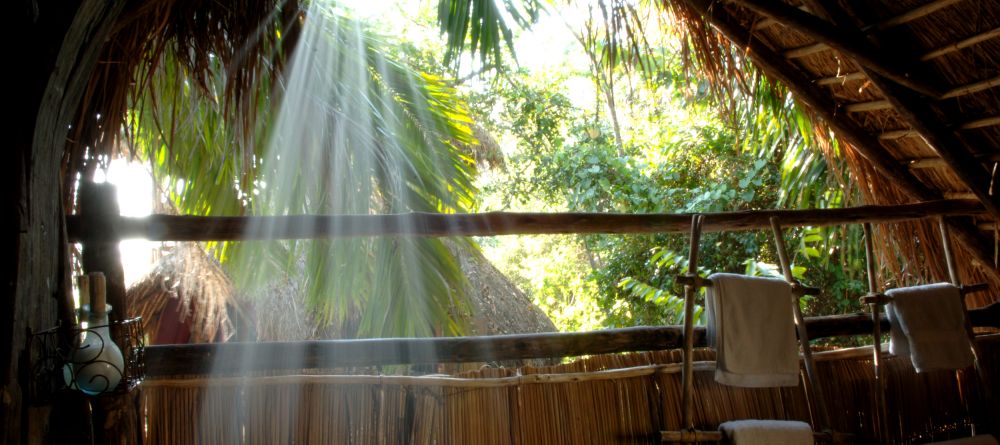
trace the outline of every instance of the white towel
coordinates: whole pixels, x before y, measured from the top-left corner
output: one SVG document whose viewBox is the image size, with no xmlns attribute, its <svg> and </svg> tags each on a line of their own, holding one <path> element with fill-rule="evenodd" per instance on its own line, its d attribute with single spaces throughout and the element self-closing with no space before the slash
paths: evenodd
<svg viewBox="0 0 1000 445">
<path fill-rule="evenodd" d="M 933 442 L 927 445 L 1000 445 L 1000 444 L 995 437 L 989 434 L 983 434 L 971 437 L 952 440 L 936 442 Z"/>
<path fill-rule="evenodd" d="M 729 443 L 736 445 L 812 445 L 814 441 L 813 432 L 809 424 L 798 421 L 766 420 L 741 420 L 722 423 L 719 428 Z"/>
<path fill-rule="evenodd" d="M 901 356 L 909 356 L 917 372 L 961 369 L 972 365 L 975 359 L 965 326 L 965 314 L 962 307 L 961 294 L 957 287 L 948 282 L 889 290 L 886 294 L 893 299 L 887 306 L 887 313 L 891 324 L 890 337 L 890 353 Z"/>
<path fill-rule="evenodd" d="M 785 280 L 719 273 L 711 275 L 712 286 L 708 288 L 706 298 L 707 327 L 709 344 L 715 348 L 717 357 L 716 381 L 730 386 L 755 387 L 798 386 L 799 378 L 799 362 L 792 304 L 791 286 Z"/>
</svg>

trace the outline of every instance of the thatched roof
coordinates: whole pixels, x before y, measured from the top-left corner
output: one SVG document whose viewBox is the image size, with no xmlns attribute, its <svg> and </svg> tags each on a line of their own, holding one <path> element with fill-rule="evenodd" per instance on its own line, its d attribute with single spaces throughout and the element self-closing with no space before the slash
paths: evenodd
<svg viewBox="0 0 1000 445">
<path fill-rule="evenodd" d="M 151 334 L 151 343 L 203 342 L 224 341 L 235 335 L 244 340 L 288 341 L 341 338 L 354 330 L 351 326 L 321 326 L 305 307 L 306 291 L 304 284 L 294 279 L 280 278 L 239 298 L 231 282 L 214 259 L 193 243 L 180 243 L 170 252 L 161 258 L 147 276 L 128 290 L 128 296 L 137 305 L 137 312 L 145 321 L 145 331 Z M 467 280 L 465 292 L 471 302 L 470 313 L 458 315 L 468 320 L 471 335 L 491 335 L 550 332 L 557 330 L 551 320 L 519 289 L 474 248 L 464 244 L 449 243 L 449 248 L 456 257 Z M 240 325 L 234 333 L 233 325 Z"/>
<path fill-rule="evenodd" d="M 161 257 L 146 276 L 127 290 L 127 297 L 134 302 L 137 315 L 141 316 L 144 322 L 144 331 L 150 334 L 150 343 L 198 343 L 228 340 L 234 333 L 229 312 L 239 312 L 233 285 L 216 261 L 194 244 L 188 243 L 179 243 L 169 252 Z"/>
<path fill-rule="evenodd" d="M 768 79 L 782 83 L 821 122 L 819 133 L 831 128 L 842 143 L 842 153 L 828 153 L 845 158 L 867 204 L 897 204 L 948 198 L 976 199 L 988 210 L 982 217 L 947 220 L 956 245 L 963 283 L 990 281 L 992 292 L 969 298 L 972 307 L 995 301 L 1000 281 L 996 260 L 996 223 L 1000 218 L 1000 200 L 994 192 L 1000 149 L 1000 1 L 919 0 L 893 0 L 820 2 L 813 0 L 740 0 L 730 1 L 686 0 L 670 2 L 670 9 L 692 39 L 694 55 L 722 89 L 740 84 L 730 80 L 741 73 L 731 56 L 732 43 L 745 53 Z M 938 230 L 930 221 L 882 227 L 876 233 L 883 241 L 881 259 L 895 284 L 948 279 Z M 898 259 L 910 260 L 905 267 Z"/>
</svg>

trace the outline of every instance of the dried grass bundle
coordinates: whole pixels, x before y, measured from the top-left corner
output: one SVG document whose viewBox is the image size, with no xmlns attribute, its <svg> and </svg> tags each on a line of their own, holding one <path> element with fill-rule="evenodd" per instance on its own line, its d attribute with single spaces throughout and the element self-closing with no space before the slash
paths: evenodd
<svg viewBox="0 0 1000 445">
<path fill-rule="evenodd" d="M 228 339 L 234 334 L 228 310 L 239 311 L 232 283 L 217 262 L 193 243 L 179 243 L 171 252 L 161 258 L 150 273 L 145 278 L 128 289 L 127 297 L 136 303 L 137 313 L 144 319 L 144 329 L 155 342 L 165 312 L 173 301 L 177 302 L 176 308 L 180 313 L 179 319 L 190 327 L 190 343 L 201 343 Z"/>
</svg>

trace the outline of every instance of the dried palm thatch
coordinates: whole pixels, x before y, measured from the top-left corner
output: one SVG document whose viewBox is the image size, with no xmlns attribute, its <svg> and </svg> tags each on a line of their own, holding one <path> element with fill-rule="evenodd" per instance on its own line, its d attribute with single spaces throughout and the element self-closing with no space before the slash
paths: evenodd
<svg viewBox="0 0 1000 445">
<path fill-rule="evenodd" d="M 127 2 L 100 56 L 100 64 L 90 79 L 70 134 L 63 160 L 63 177 L 68 178 L 67 172 L 82 172 L 89 178 L 98 164 L 114 155 L 123 127 L 129 118 L 129 108 L 139 94 L 150 94 L 152 76 L 168 56 L 195 80 L 194 88 L 201 88 L 209 96 L 223 102 L 228 117 L 246 138 L 252 138 L 257 109 L 256 104 L 262 81 L 281 68 L 284 57 L 296 44 L 300 10 L 298 0 L 243 0 L 220 2 L 202 2 L 194 0 L 171 0 L 150 2 L 135 0 Z M 225 79 L 223 91 L 209 91 L 210 78 L 221 76 Z M 64 195 L 68 210 L 72 208 L 73 190 L 66 189 Z M 65 181 L 69 188 L 75 181 Z"/>
<path fill-rule="evenodd" d="M 127 297 L 136 304 L 137 312 L 144 320 L 144 331 L 150 335 L 151 343 L 159 343 L 158 339 L 167 338 L 173 339 L 186 338 L 192 343 L 224 341 L 234 335 L 233 324 L 230 318 L 230 311 L 239 312 L 239 307 L 232 283 L 216 261 L 195 244 L 182 242 L 160 259 L 151 272 L 143 279 L 127 290 Z M 180 333 L 168 332 L 178 328 L 187 328 L 188 332 Z M 172 320 L 168 327 L 163 324 L 164 320 Z"/>
<path fill-rule="evenodd" d="M 147 439 L 153 443 L 387 443 L 451 443 L 542 444 L 583 443 L 606 444 L 659 443 L 659 431 L 680 427 L 680 350 L 597 356 L 567 364 L 533 368 L 487 368 L 454 376 L 302 375 L 200 379 L 147 380 L 143 403 L 148 414 Z M 986 396 L 967 372 L 916 374 L 906 361 L 892 358 L 887 364 L 888 390 L 893 425 L 890 443 L 905 444 L 966 434 L 973 415 Z M 697 350 L 695 423 L 699 429 L 715 429 L 720 422 L 744 418 L 811 419 L 802 387 L 749 389 L 728 387 L 713 382 L 714 356 L 710 350 Z M 817 354 L 818 366 L 837 431 L 855 433 L 858 443 L 874 443 L 870 347 Z M 990 371 L 996 376 L 1000 336 L 980 338 Z"/>
<path fill-rule="evenodd" d="M 732 102 L 739 93 L 750 94 L 753 81 L 742 68 L 748 62 L 759 66 L 768 80 L 782 83 L 813 116 L 817 137 L 834 132 L 841 143 L 839 152 L 827 147 L 827 157 L 844 158 L 864 204 L 897 204 L 971 194 L 990 208 L 998 202 L 993 190 L 1000 150 L 1000 100 L 996 87 L 1000 84 L 1000 2 L 993 0 L 973 2 L 929 2 L 922 0 L 859 2 L 782 1 L 778 2 L 687 0 L 662 2 L 671 20 L 687 34 L 686 59 L 709 79 L 723 103 Z M 877 233 L 884 284 L 888 286 L 947 280 L 941 240 L 933 221 L 879 226 Z M 996 210 L 989 216 L 948 221 L 962 247 L 957 252 L 962 282 L 990 282 L 991 293 L 968 296 L 968 302 L 973 308 L 994 302 L 1000 292 L 1000 271 L 997 264 Z M 835 50 L 814 30 L 831 27 L 835 38 L 861 42 L 861 46 L 899 64 L 898 69 L 944 93 L 929 98 L 874 73 L 881 70 L 852 52 Z M 805 26 L 767 10 L 761 4 L 785 12 L 806 14 Z M 975 159 L 963 165 L 952 159 Z"/>
</svg>

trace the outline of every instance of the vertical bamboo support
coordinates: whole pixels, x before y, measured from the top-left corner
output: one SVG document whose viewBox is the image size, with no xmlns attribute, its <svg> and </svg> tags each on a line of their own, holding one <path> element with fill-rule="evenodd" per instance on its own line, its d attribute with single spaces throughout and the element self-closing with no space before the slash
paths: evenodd
<svg viewBox="0 0 1000 445">
<path fill-rule="evenodd" d="M 982 355 L 981 351 L 976 341 L 974 330 L 970 321 L 964 291 L 960 297 L 961 305 L 964 317 L 964 321 L 966 332 L 969 338 L 974 358 L 974 368 L 980 384 L 982 385 L 982 394 L 992 394 L 992 383 L 989 378 L 987 373 L 982 369 L 980 359 Z M 944 217 L 940 217 L 938 226 L 941 236 L 943 249 L 950 280 L 952 284 L 961 288 L 961 281 L 947 224 Z M 982 410 L 988 412 L 993 411 L 987 406 L 982 406 Z"/>
<path fill-rule="evenodd" d="M 800 295 L 796 291 L 791 298 L 794 320 L 802 350 L 806 373 L 806 378 L 804 382 L 807 398 L 813 402 L 818 430 L 825 430 L 831 428 L 830 420 L 825 402 L 825 398 L 819 382 L 819 377 L 812 354 L 809 337 L 799 303 Z M 796 282 L 792 274 L 791 266 L 783 236 L 782 229 L 776 217 L 771 217 L 770 221 L 781 268 L 786 281 L 796 286 Z"/>
<path fill-rule="evenodd" d="M 881 340 L 882 335 L 880 320 L 881 306 L 884 302 L 878 290 L 873 243 L 873 231 L 870 223 L 863 223 L 865 241 L 866 265 L 870 301 L 870 305 L 873 323 L 873 356 L 875 383 L 876 412 L 874 418 L 876 426 L 875 430 L 879 440 L 883 442 L 887 440 L 887 425 L 886 404 L 884 384 L 884 368 L 882 363 Z"/>
<path fill-rule="evenodd" d="M 704 215 L 696 214 L 692 216 L 688 274 L 692 278 L 691 282 L 684 287 L 684 340 L 682 378 L 682 429 L 694 430 L 693 411 L 694 407 L 693 392 L 693 384 L 694 310 L 695 300 L 700 283 L 697 267 L 701 227 Z"/>
</svg>

